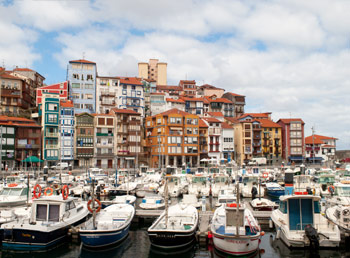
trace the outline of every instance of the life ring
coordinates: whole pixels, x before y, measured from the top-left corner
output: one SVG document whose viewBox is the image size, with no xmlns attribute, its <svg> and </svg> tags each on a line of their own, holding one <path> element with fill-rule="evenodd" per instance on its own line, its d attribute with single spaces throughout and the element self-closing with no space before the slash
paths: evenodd
<svg viewBox="0 0 350 258">
<path fill-rule="evenodd" d="M 95 197 L 94 201 L 96 201 L 98 205 L 98 206 L 99 207 L 95 208 L 95 212 L 98 213 L 101 209 L 101 202 L 96 198 Z M 92 201 L 92 199 L 88 201 L 87 206 L 88 209 L 90 213 L 93 213 L 94 211 L 91 206 L 93 199 Z"/>
<path fill-rule="evenodd" d="M 269 175 L 267 174 L 269 173 L 265 172 L 263 174 L 263 178 L 267 179 Z"/>
<path fill-rule="evenodd" d="M 331 194 L 333 192 L 334 194 L 335 187 L 332 185 L 331 184 L 328 188 L 328 190 Z M 331 191 L 331 189 L 332 189 L 332 190 Z"/>
<path fill-rule="evenodd" d="M 36 197 L 36 199 L 40 198 L 41 194 L 42 188 L 39 184 L 36 184 L 34 187 L 33 195 L 35 199 Z"/>
<path fill-rule="evenodd" d="M 52 195 L 54 191 L 53 192 L 53 188 L 49 187 L 47 187 L 46 189 L 45 187 L 44 195 L 47 196 L 51 196 Z M 49 190 L 49 194 L 48 192 Z"/>
<path fill-rule="evenodd" d="M 64 185 L 62 189 L 62 194 L 63 200 L 66 200 L 68 198 L 69 194 L 69 190 L 67 185 Z"/>
<path fill-rule="evenodd" d="M 7 187 L 15 187 L 19 185 L 16 183 L 12 183 L 7 185 L 9 186 Z"/>
</svg>

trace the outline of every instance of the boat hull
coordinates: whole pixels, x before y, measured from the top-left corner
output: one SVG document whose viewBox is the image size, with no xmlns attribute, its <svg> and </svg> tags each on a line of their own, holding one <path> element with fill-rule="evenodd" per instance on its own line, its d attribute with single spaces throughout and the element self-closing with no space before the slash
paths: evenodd
<svg viewBox="0 0 350 258">
<path fill-rule="evenodd" d="M 260 241 L 260 236 L 257 235 L 249 237 L 244 236 L 242 237 L 239 236 L 235 237 L 229 236 L 229 237 L 222 235 L 214 233 L 213 236 L 213 242 L 216 249 L 222 252 L 232 255 L 239 256 L 246 255 L 254 253 L 258 250 Z"/>
<path fill-rule="evenodd" d="M 54 246 L 66 240 L 68 236 L 68 232 L 72 225 L 68 225 L 52 231 L 47 231 L 29 230 L 21 228 L 3 229 L 3 238 L 2 245 L 4 249 L 13 250 L 25 250 L 29 251 L 44 250 Z M 73 224 L 75 226 L 84 222 L 87 218 L 84 218 Z"/>
<path fill-rule="evenodd" d="M 118 243 L 125 239 L 128 236 L 130 224 L 125 227 L 121 229 L 114 231 L 104 231 L 86 230 L 80 231 L 80 237 L 82 242 L 85 247 L 92 248 L 101 248 L 107 246 L 113 245 Z"/>
<path fill-rule="evenodd" d="M 286 193 L 285 192 L 284 190 L 271 190 L 267 189 L 267 195 L 274 198 L 278 198 Z"/>
<path fill-rule="evenodd" d="M 195 241 L 195 237 L 196 229 L 190 232 L 179 232 L 173 231 L 175 232 L 156 231 L 148 232 L 149 237 L 152 245 L 159 248 L 170 249 L 181 248 L 190 244 L 194 242 Z"/>
</svg>

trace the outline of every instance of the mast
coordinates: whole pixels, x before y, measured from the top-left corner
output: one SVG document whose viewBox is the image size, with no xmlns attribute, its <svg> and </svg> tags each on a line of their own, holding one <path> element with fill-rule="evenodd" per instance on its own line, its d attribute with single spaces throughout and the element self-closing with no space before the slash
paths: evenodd
<svg viewBox="0 0 350 258">
<path fill-rule="evenodd" d="M 236 180 L 236 186 L 237 198 L 236 213 L 236 236 L 240 235 L 239 234 L 239 200 L 240 202 L 239 197 L 239 180 Z M 238 176 L 236 176 L 236 179 L 238 179 Z"/>
<path fill-rule="evenodd" d="M 166 179 L 164 188 L 165 206 L 165 225 L 167 229 L 168 219 L 168 179 L 169 178 L 165 177 L 165 181 Z"/>
<path fill-rule="evenodd" d="M 95 202 L 94 184 L 94 178 L 90 181 L 92 181 L 92 196 L 91 194 L 92 199 L 92 203 L 93 217 L 93 228 L 96 229 L 96 217 Z"/>
</svg>

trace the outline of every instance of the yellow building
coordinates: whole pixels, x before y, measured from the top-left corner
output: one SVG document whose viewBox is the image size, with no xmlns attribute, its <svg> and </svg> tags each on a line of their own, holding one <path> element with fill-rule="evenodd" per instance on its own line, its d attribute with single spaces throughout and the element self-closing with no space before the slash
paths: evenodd
<svg viewBox="0 0 350 258">
<path fill-rule="evenodd" d="M 149 63 L 143 62 L 138 63 L 138 73 L 139 77 L 144 79 L 155 80 L 157 85 L 167 85 L 167 63 L 162 62 L 158 62 L 158 59 L 151 59 L 150 58 Z"/>
<path fill-rule="evenodd" d="M 180 167 L 184 165 L 192 167 L 197 167 L 199 164 L 199 117 L 177 109 L 171 109 L 171 110 L 146 118 L 146 144 L 150 152 L 150 166 L 155 167 L 164 168 L 169 165 L 170 166 Z"/>
<path fill-rule="evenodd" d="M 261 128 L 261 151 L 262 157 L 266 157 L 267 161 L 267 164 L 271 164 L 270 165 L 282 162 L 282 127 L 278 124 L 268 119 L 256 119 L 255 121 L 259 123 Z"/>
<path fill-rule="evenodd" d="M 253 152 L 252 151 L 252 146 L 253 127 L 252 120 L 248 119 L 249 120 L 237 120 L 237 121 L 233 123 L 234 132 L 235 154 L 235 160 L 238 165 L 242 165 L 243 163 L 247 163 L 251 160 Z"/>
</svg>

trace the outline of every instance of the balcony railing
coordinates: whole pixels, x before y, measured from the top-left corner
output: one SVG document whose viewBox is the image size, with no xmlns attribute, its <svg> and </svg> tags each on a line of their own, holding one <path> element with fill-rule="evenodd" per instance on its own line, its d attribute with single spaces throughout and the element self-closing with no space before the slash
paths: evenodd
<svg viewBox="0 0 350 258">
<path fill-rule="evenodd" d="M 40 134 L 38 133 L 29 133 L 28 136 L 30 138 L 39 138 L 40 136 Z"/>
<path fill-rule="evenodd" d="M 58 137 L 59 135 L 59 133 L 57 132 L 46 132 L 45 135 L 47 137 Z"/>
<path fill-rule="evenodd" d="M 96 157 L 113 157 L 114 155 L 114 153 L 101 153 L 97 152 L 96 155 Z"/>
<path fill-rule="evenodd" d="M 58 144 L 47 144 L 43 146 L 46 148 L 44 149 L 58 149 Z"/>
<path fill-rule="evenodd" d="M 113 133 L 96 133 L 96 136 L 113 136 Z"/>
<path fill-rule="evenodd" d="M 18 143 L 17 148 L 21 148 L 32 149 L 40 148 L 40 145 L 38 144 L 19 144 Z"/>
</svg>

